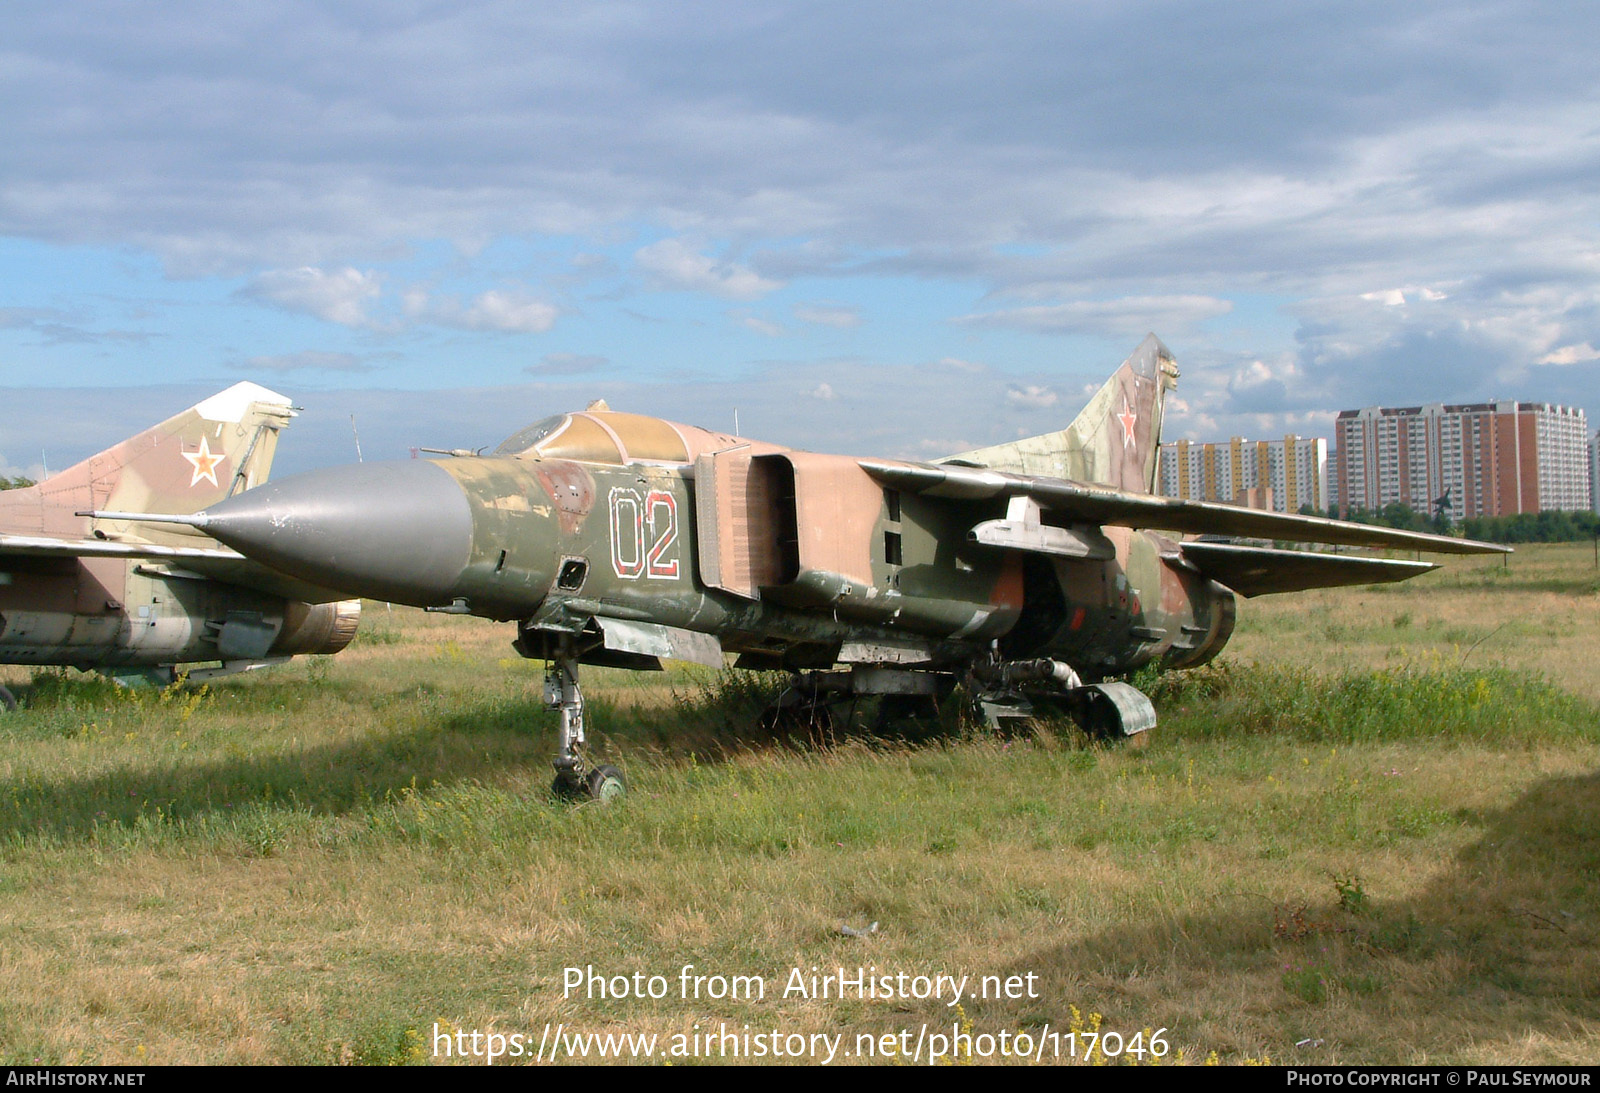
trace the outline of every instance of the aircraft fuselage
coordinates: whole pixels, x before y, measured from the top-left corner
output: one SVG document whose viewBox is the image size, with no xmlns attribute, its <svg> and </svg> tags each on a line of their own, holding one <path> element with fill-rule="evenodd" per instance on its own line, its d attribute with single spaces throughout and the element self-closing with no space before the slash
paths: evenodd
<svg viewBox="0 0 1600 1093">
<path fill-rule="evenodd" d="M 638 462 L 616 465 L 525 455 L 347 465 L 268 484 L 211 510 L 207 530 L 221 540 L 296 577 L 365 596 L 519 622 L 528 655 L 543 655 L 536 636 L 579 633 L 595 617 L 710 635 L 745 667 L 821 668 L 840 663 L 896 663 L 936 669 L 954 668 L 1000 640 L 1008 658 L 1059 657 L 1089 679 L 1124 672 L 1157 658 L 1186 667 L 1215 655 L 1232 628 L 1232 594 L 1183 566 L 1171 542 L 1148 532 L 1110 528 L 1096 557 L 1058 557 L 985 545 L 968 536 L 974 522 L 1006 516 L 1004 499 L 960 508 L 881 486 L 851 458 L 775 450 L 735 451 L 678 463 Z"/>
</svg>

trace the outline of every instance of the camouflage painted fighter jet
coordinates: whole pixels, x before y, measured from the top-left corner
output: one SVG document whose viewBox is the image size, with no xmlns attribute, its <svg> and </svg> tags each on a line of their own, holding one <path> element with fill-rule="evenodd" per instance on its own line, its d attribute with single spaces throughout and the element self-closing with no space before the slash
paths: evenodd
<svg viewBox="0 0 1600 1093">
<path fill-rule="evenodd" d="M 0 492 L 0 663 L 94 668 L 118 679 L 171 682 L 181 665 L 215 663 L 187 670 L 189 678 L 202 679 L 277 663 L 297 653 L 335 653 L 354 638 L 360 601 L 345 602 L 321 588 L 309 590 L 236 554 L 193 528 L 138 525 L 92 520 L 77 513 L 106 506 L 164 513 L 190 513 L 265 482 L 281 431 L 294 415 L 288 399 L 255 384 L 241 383 L 130 439 L 30 488 Z M 0 704 L 11 707 L 11 696 L 0 688 Z"/>
<path fill-rule="evenodd" d="M 354 594 L 514 622 L 519 653 L 547 661 L 546 702 L 561 712 L 556 789 L 604 797 L 623 789 L 619 772 L 585 760 L 580 663 L 656 670 L 665 658 L 792 671 L 794 682 L 767 718 L 794 727 L 826 724 L 830 702 L 867 693 L 899 705 L 934 702 L 961 681 L 991 714 L 1024 712 L 1027 693 L 1056 697 L 1091 731 L 1131 735 L 1153 726 L 1156 714 L 1144 695 L 1115 677 L 1152 662 L 1174 669 L 1204 664 L 1222 648 L 1234 627 L 1235 596 L 1404 579 L 1435 567 L 1427 563 L 1181 539 L 1181 533 L 1449 552 L 1498 551 L 1487 543 L 1153 496 L 1163 400 L 1178 375 L 1171 354 L 1152 334 L 1064 431 L 928 463 L 813 454 L 594 405 L 534 423 L 487 456 L 462 451 L 440 460 L 363 464 L 326 469 L 275 482 L 173 521 L 191 526 L 286 574 Z"/>
</svg>

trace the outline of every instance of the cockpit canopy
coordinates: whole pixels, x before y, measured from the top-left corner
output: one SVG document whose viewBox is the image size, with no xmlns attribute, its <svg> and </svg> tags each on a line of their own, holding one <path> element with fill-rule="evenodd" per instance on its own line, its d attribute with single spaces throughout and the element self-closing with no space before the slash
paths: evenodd
<svg viewBox="0 0 1600 1093">
<path fill-rule="evenodd" d="M 557 415 L 540 420 L 508 438 L 493 453 L 497 456 L 529 456 L 616 465 L 637 461 L 685 463 L 706 446 L 701 436 L 710 437 L 704 431 L 641 415 L 593 410 Z"/>
</svg>

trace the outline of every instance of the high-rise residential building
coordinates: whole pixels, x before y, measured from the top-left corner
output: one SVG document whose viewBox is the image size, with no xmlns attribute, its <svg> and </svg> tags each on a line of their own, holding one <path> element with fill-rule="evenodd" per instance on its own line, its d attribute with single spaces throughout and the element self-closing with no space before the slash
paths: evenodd
<svg viewBox="0 0 1600 1093">
<path fill-rule="evenodd" d="M 1593 511 L 1600 512 L 1600 432 L 1588 442 L 1590 492 Z"/>
<path fill-rule="evenodd" d="M 1356 509 L 1375 511 L 1396 501 L 1422 513 L 1431 513 L 1441 498 L 1447 497 L 1451 519 L 1590 508 L 1591 501 L 1587 422 L 1583 409 L 1506 400 L 1489 403 L 1450 405 L 1439 403 L 1407 408 L 1371 407 L 1338 413 L 1335 460 L 1341 513 Z"/>
<path fill-rule="evenodd" d="M 1197 443 L 1184 440 L 1162 444 L 1158 488 L 1164 496 L 1242 504 L 1294 513 L 1307 504 L 1320 511 L 1329 508 L 1327 440 L 1319 438 L 1305 438 L 1290 434 L 1277 441 L 1248 441 L 1238 436 L 1225 443 Z"/>
</svg>

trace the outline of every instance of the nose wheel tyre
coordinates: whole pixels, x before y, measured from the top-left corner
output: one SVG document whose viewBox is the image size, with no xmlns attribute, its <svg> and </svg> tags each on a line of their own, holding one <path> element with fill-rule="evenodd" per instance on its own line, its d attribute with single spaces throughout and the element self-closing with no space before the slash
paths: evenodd
<svg viewBox="0 0 1600 1093">
<path fill-rule="evenodd" d="M 599 765 L 581 776 L 576 772 L 563 771 L 557 774 L 551 786 L 552 795 L 559 800 L 568 801 L 592 800 L 604 803 L 623 797 L 626 793 L 626 781 L 620 770 L 613 765 Z"/>
<path fill-rule="evenodd" d="M 592 770 L 585 780 L 585 789 L 590 799 L 604 803 L 623 797 L 626 793 L 626 782 L 620 770 L 610 765 L 601 765 Z"/>
</svg>

